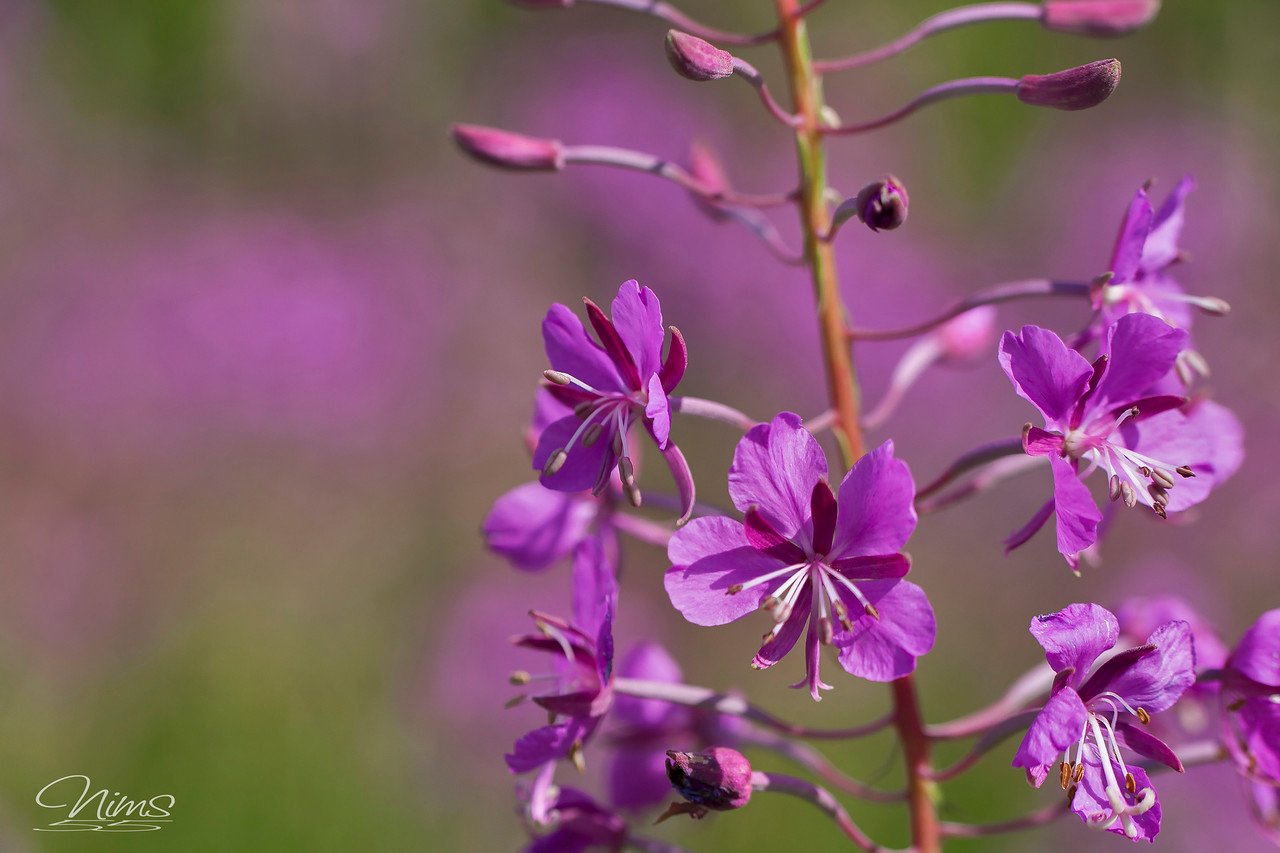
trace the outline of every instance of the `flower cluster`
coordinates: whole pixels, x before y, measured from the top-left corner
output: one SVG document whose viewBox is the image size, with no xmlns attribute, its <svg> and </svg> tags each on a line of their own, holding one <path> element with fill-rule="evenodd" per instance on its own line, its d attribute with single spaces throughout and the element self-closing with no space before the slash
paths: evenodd
<svg viewBox="0 0 1280 853">
<path fill-rule="evenodd" d="M 712 151 L 697 146 L 687 167 L 640 151 L 538 138 L 472 125 L 455 126 L 455 140 L 475 160 L 513 170 L 557 172 L 583 163 L 642 172 L 680 185 L 715 222 L 744 226 L 782 261 L 811 268 L 831 409 L 808 420 L 786 409 L 761 422 L 722 401 L 685 394 L 689 350 L 679 329 L 666 326 L 657 294 L 633 280 L 621 284 L 608 312 L 584 298 L 585 322 L 566 305 L 552 305 L 541 326 L 547 360 L 526 441 L 537 478 L 499 497 L 482 528 L 490 549 L 523 571 L 540 572 L 571 559 L 572 620 L 533 611 L 535 630 L 512 641 L 552 660 L 551 672 L 511 676 L 551 718 L 520 737 L 505 758 L 519 788 L 532 850 L 677 849 L 642 833 L 645 812 L 678 795 L 659 819 L 741 809 L 760 794 L 783 793 L 811 802 L 858 847 L 878 850 L 831 791 L 910 805 L 913 849 L 932 853 L 950 836 L 975 836 L 1040 826 L 1063 808 L 991 825 L 940 822 L 933 787 L 958 776 L 1008 735 L 1026 730 L 1012 761 L 1037 789 L 1056 771 L 1071 810 L 1088 826 L 1135 840 L 1153 840 L 1160 831 L 1161 806 L 1152 774 L 1230 757 L 1246 780 L 1260 824 L 1275 830 L 1280 772 L 1280 610 L 1267 613 L 1230 652 L 1192 606 L 1173 598 L 1131 600 L 1112 611 L 1082 602 L 1030 621 L 1047 661 L 986 708 L 948 723 L 925 724 L 912 674 L 936 644 L 936 614 L 905 550 L 921 519 L 1030 469 L 1048 466 L 1053 494 L 1004 545 L 1011 552 L 1055 517 L 1057 550 L 1077 574 L 1122 505 L 1167 522 L 1206 500 L 1243 464 L 1243 429 L 1234 414 L 1202 389 L 1207 360 L 1190 343 L 1191 308 L 1220 317 L 1228 312 L 1220 298 L 1188 295 L 1174 277 L 1193 179 L 1184 177 L 1157 210 L 1142 187 L 1125 213 L 1108 269 L 1089 283 L 1037 280 L 983 289 L 930 320 L 902 329 L 850 329 L 835 284 L 834 242 L 842 225 L 856 218 L 876 233 L 906 224 L 909 194 L 899 177 L 883 176 L 841 202 L 824 182 L 824 142 L 890 125 L 941 99 L 1007 93 L 1023 104 L 1073 111 L 1098 105 L 1117 89 L 1120 63 L 1106 59 L 1056 73 L 958 79 L 935 86 L 885 116 L 844 124 L 821 104 L 821 76 L 887 59 L 938 33 L 990 20 L 1034 19 L 1053 32 L 1119 36 L 1148 22 L 1159 8 L 1155 0 L 1057 0 L 965 6 L 935 15 L 893 44 L 842 59 L 812 60 L 802 20 L 823 4 L 778 0 L 779 27 L 754 36 L 704 27 L 667 4 L 639 4 L 672 26 L 663 44 L 677 74 L 700 83 L 741 77 L 800 146 L 801 187 L 765 196 L 737 191 Z M 804 676 L 793 685 L 817 700 L 840 683 L 821 662 L 832 653 L 846 676 L 892 685 L 892 713 L 848 729 L 817 729 L 770 714 L 735 692 L 688 684 L 669 650 L 647 636 L 614 662 L 614 631 L 636 586 L 657 587 L 653 576 L 623 573 L 623 536 L 663 549 L 665 598 L 686 621 L 705 628 L 756 618 L 767 630 L 743 668 L 770 669 L 803 642 Z M 916 379 L 938 364 L 998 366 L 1041 418 L 1002 440 L 958 452 L 955 463 L 921 488 L 890 439 L 868 448 L 862 434 L 887 422 Z M 801 738 L 852 739 L 893 727 L 906 762 L 906 789 L 886 792 L 847 776 Z M 692 470 L 676 443 L 683 418 L 711 418 L 739 434 L 725 480 L 732 510 L 697 503 Z M 999 303 L 1045 296 L 1070 296 L 1089 309 L 1088 323 L 1070 335 L 1030 324 L 997 338 Z M 850 343 L 913 338 L 878 405 L 860 413 Z M 796 105 L 790 110 L 775 98 L 759 69 L 718 45 L 781 45 Z M 555 784 L 560 764 L 595 765 L 607 767 L 601 796 Z M 794 203 L 799 211 L 807 250 L 795 253 L 765 211 Z M 972 753 L 952 768 L 933 768 L 932 747 L 941 740 L 976 737 Z M 798 763 L 805 777 L 755 769 L 739 747 Z M 641 456 L 656 449 L 670 473 L 673 489 L 652 483 Z M 991 630 L 1026 618 L 990 607 Z M 821 441 L 829 433 L 840 454 L 834 465 Z M 629 0 L 579 0 L 640 10 Z M 571 6 L 570 2 L 525 3 L 535 8 Z"/>
</svg>

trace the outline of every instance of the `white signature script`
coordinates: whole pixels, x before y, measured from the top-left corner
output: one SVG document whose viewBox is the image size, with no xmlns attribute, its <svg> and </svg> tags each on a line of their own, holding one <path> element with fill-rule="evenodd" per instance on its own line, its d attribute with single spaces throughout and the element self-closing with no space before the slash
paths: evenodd
<svg viewBox="0 0 1280 853">
<path fill-rule="evenodd" d="M 71 774 L 48 783 L 36 795 L 36 805 L 49 809 L 56 809 L 66 817 L 55 821 L 44 827 L 36 827 L 35 831 L 94 831 L 127 832 L 158 831 L 171 821 L 176 798 L 170 794 L 161 794 L 142 799 L 135 799 L 104 787 L 93 792 L 91 778 L 82 774 Z"/>
</svg>

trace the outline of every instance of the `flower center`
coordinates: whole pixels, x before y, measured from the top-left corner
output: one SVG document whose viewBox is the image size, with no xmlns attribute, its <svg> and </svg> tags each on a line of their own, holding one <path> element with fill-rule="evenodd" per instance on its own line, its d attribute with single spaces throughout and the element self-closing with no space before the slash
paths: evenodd
<svg viewBox="0 0 1280 853">
<path fill-rule="evenodd" d="M 1091 466 L 1082 474 L 1082 478 L 1099 466 L 1107 473 L 1109 497 L 1113 501 L 1123 500 L 1126 506 L 1131 508 L 1139 504 L 1149 507 L 1162 518 L 1167 517 L 1166 508 L 1169 502 L 1169 492 L 1177 483 L 1175 476 L 1183 478 L 1194 477 L 1191 466 L 1159 460 L 1131 449 L 1118 442 L 1110 441 L 1110 437 L 1128 419 L 1139 414 L 1136 406 L 1123 411 L 1114 421 L 1109 423 L 1096 421 L 1086 427 L 1078 427 L 1068 432 L 1063 439 L 1063 450 L 1070 458 L 1088 460 Z"/>
<path fill-rule="evenodd" d="M 1060 767 L 1060 786 L 1067 790 L 1069 801 L 1074 799 L 1078 785 L 1086 770 L 1086 751 L 1098 761 L 1104 777 L 1104 792 L 1111 810 L 1088 815 L 1087 824 L 1092 828 L 1107 830 L 1120 823 L 1126 837 L 1137 838 L 1137 828 L 1133 818 L 1147 812 L 1156 802 L 1154 790 L 1149 787 L 1138 790 L 1135 777 L 1126 767 L 1115 734 L 1115 726 L 1120 713 L 1125 712 L 1132 714 L 1145 724 L 1151 719 L 1142 707 L 1135 708 L 1115 692 L 1107 691 L 1091 699 L 1086 721 L 1076 746 L 1076 757 L 1072 762 L 1070 746 Z M 1110 708 L 1109 720 L 1105 708 L 1100 707 L 1103 702 Z"/>
</svg>

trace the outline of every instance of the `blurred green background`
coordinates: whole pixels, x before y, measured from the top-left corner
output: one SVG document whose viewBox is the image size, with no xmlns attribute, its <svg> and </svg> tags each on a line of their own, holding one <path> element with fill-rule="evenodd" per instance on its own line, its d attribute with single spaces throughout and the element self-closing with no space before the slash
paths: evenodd
<svg viewBox="0 0 1280 853">
<path fill-rule="evenodd" d="M 744 190 L 785 189 L 794 174 L 789 140 L 763 115 L 746 85 L 694 86 L 666 68 L 660 22 L 595 7 L 537 14 L 493 0 L 457 3 L 404 0 L 1 0 L 0 22 L 0 850 L 515 850 L 524 839 L 501 754 L 539 717 L 526 707 L 505 712 L 505 643 L 532 604 L 566 611 L 564 568 L 530 579 L 483 552 L 477 530 L 492 498 L 531 477 L 520 438 L 543 357 L 537 325 L 548 302 L 607 297 L 630 276 L 654 287 L 693 350 L 687 393 L 722 399 L 757 415 L 822 409 L 823 390 L 803 276 L 776 264 L 749 237 L 700 217 L 679 191 L 635 175 L 508 176 L 484 170 L 457 155 L 445 132 L 452 120 L 498 125 L 573 141 L 624 144 L 679 158 L 695 138 L 714 143 Z M 1001 97 L 946 104 L 875 137 L 834 143 L 832 183 L 847 193 L 889 170 L 910 187 L 911 223 L 895 234 L 850 233 L 842 245 L 843 287 L 860 322 L 874 326 L 921 317 L 939 302 L 995 282 L 1042 275 L 1087 278 L 1105 269 L 1115 226 L 1134 188 L 1152 177 L 1159 195 L 1189 170 L 1201 181 L 1188 213 L 1188 289 L 1227 297 L 1237 309 L 1229 320 L 1201 320 L 1197 340 L 1215 368 L 1213 391 L 1245 420 L 1252 463 L 1185 527 L 1121 518 L 1099 568 L 1072 578 L 1043 538 L 1006 560 L 997 544 L 1044 492 L 1037 474 L 924 523 L 912 544 L 916 575 L 939 612 L 939 645 L 918 671 L 926 717 L 939 721 L 978 707 L 1038 657 L 1024 626 L 1032 613 L 1180 584 L 1232 639 L 1276 598 L 1275 484 L 1264 462 L 1278 436 L 1276 187 L 1275 0 L 1170 0 L 1149 30 L 1109 43 L 1046 33 L 1033 24 L 996 24 L 944 35 L 884 65 L 831 79 L 828 98 L 846 120 L 875 115 L 952 76 L 1046 72 L 1114 54 L 1124 62 L 1124 82 L 1108 104 L 1079 116 L 1033 110 Z M 659 584 L 663 555 L 628 543 L 621 638 L 661 637 L 694 683 L 745 689 L 764 706 L 818 726 L 864 722 L 888 707 L 885 688 L 844 679 L 819 707 L 788 690 L 797 662 L 760 674 L 746 667 L 758 624 L 699 631 L 671 614 Z M 927 378 L 876 440 L 892 435 L 921 480 L 971 445 L 1016 433 L 1028 413 L 991 362 Z M 130 796 L 174 795 L 174 822 L 161 832 L 111 837 L 34 833 L 48 818 L 33 800 L 45 783 L 74 772 Z M 762 798 L 744 813 L 654 831 L 697 850 L 835 849 L 841 838 L 802 804 Z M 1229 774 L 1167 782 L 1164 849 L 1205 850 L 1209 825 L 1232 826 L 1228 850 L 1261 849 Z M 944 3 L 831 2 L 811 24 L 819 54 L 851 53 L 898 35 Z M 944 815 L 955 820 L 1000 820 L 1042 803 L 998 751 L 965 781 L 945 786 Z M 705 498 L 720 500 L 734 437 L 717 425 L 678 424 Z M 955 845 L 957 850 L 1082 849 L 1122 844 L 1067 822 L 1052 832 Z M 892 787 L 901 763 L 887 738 L 829 749 L 853 775 Z M 687 2 L 682 8 L 722 27 L 767 29 L 770 4 Z M 853 803 L 858 822 L 888 844 L 906 843 L 899 812 Z M 1079 323 L 1079 307 L 1032 305 L 1004 310 L 1001 323 Z M 879 397 L 900 345 L 862 358 L 866 397 Z M 745 54 L 775 81 L 778 63 L 766 48 Z"/>
</svg>

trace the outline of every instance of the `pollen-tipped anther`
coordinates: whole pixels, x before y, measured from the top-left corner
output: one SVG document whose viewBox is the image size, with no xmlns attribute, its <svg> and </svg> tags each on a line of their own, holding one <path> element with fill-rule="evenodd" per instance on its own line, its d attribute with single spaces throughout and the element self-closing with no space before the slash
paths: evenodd
<svg viewBox="0 0 1280 853">
<path fill-rule="evenodd" d="M 551 369 L 543 370 L 543 377 L 547 380 L 557 385 L 566 386 L 572 382 L 572 378 L 569 374 Z"/>
<path fill-rule="evenodd" d="M 701 38 L 676 30 L 671 30 L 667 33 L 665 45 L 667 58 L 675 71 L 687 79 L 702 82 L 726 78 L 734 74 L 734 57 L 728 52 L 718 48 Z"/>
<path fill-rule="evenodd" d="M 1137 503 L 1137 497 L 1131 485 L 1127 483 L 1121 483 L 1121 493 L 1124 504 L 1129 508 L 1135 507 Z"/>
<path fill-rule="evenodd" d="M 568 457 L 568 453 L 562 448 L 554 451 L 548 458 L 543 468 L 542 472 L 544 476 L 549 477 L 553 476 L 561 470 Z"/>
<path fill-rule="evenodd" d="M 880 615 L 876 607 L 871 602 L 866 602 L 863 607 L 865 613 L 878 621 L 880 619 Z"/>
<path fill-rule="evenodd" d="M 1169 489 L 1174 487 L 1175 481 L 1170 473 L 1162 469 L 1156 468 L 1152 469 L 1151 478 L 1158 485 L 1165 489 Z"/>
<path fill-rule="evenodd" d="M 1143 725 L 1148 725 L 1151 721 L 1151 717 L 1148 711 L 1140 705 L 1136 710 L 1136 714 Z"/>
<path fill-rule="evenodd" d="M 1191 478 L 1195 477 L 1195 474 L 1191 467 L 1184 465 L 1176 468 L 1175 472 L 1184 478 Z"/>
<path fill-rule="evenodd" d="M 1113 474 L 1108 482 L 1108 491 L 1109 499 L 1113 502 L 1118 500 L 1122 494 L 1122 483 L 1118 475 Z"/>
<path fill-rule="evenodd" d="M 1136 782 L 1135 778 L 1131 772 L 1126 772 L 1125 777 L 1125 785 L 1127 792 L 1131 795 L 1136 794 Z"/>
<path fill-rule="evenodd" d="M 832 620 L 828 617 L 821 617 L 818 622 L 818 634 L 820 643 L 824 645 L 830 645 L 833 639 L 834 631 Z"/>
<path fill-rule="evenodd" d="M 1116 58 L 1097 61 L 1071 69 L 1045 75 L 1028 75 L 1021 78 L 1016 87 L 1016 93 L 1019 100 L 1030 105 L 1073 111 L 1091 108 L 1105 101 L 1117 88 L 1121 75 L 1121 64 Z"/>
</svg>

